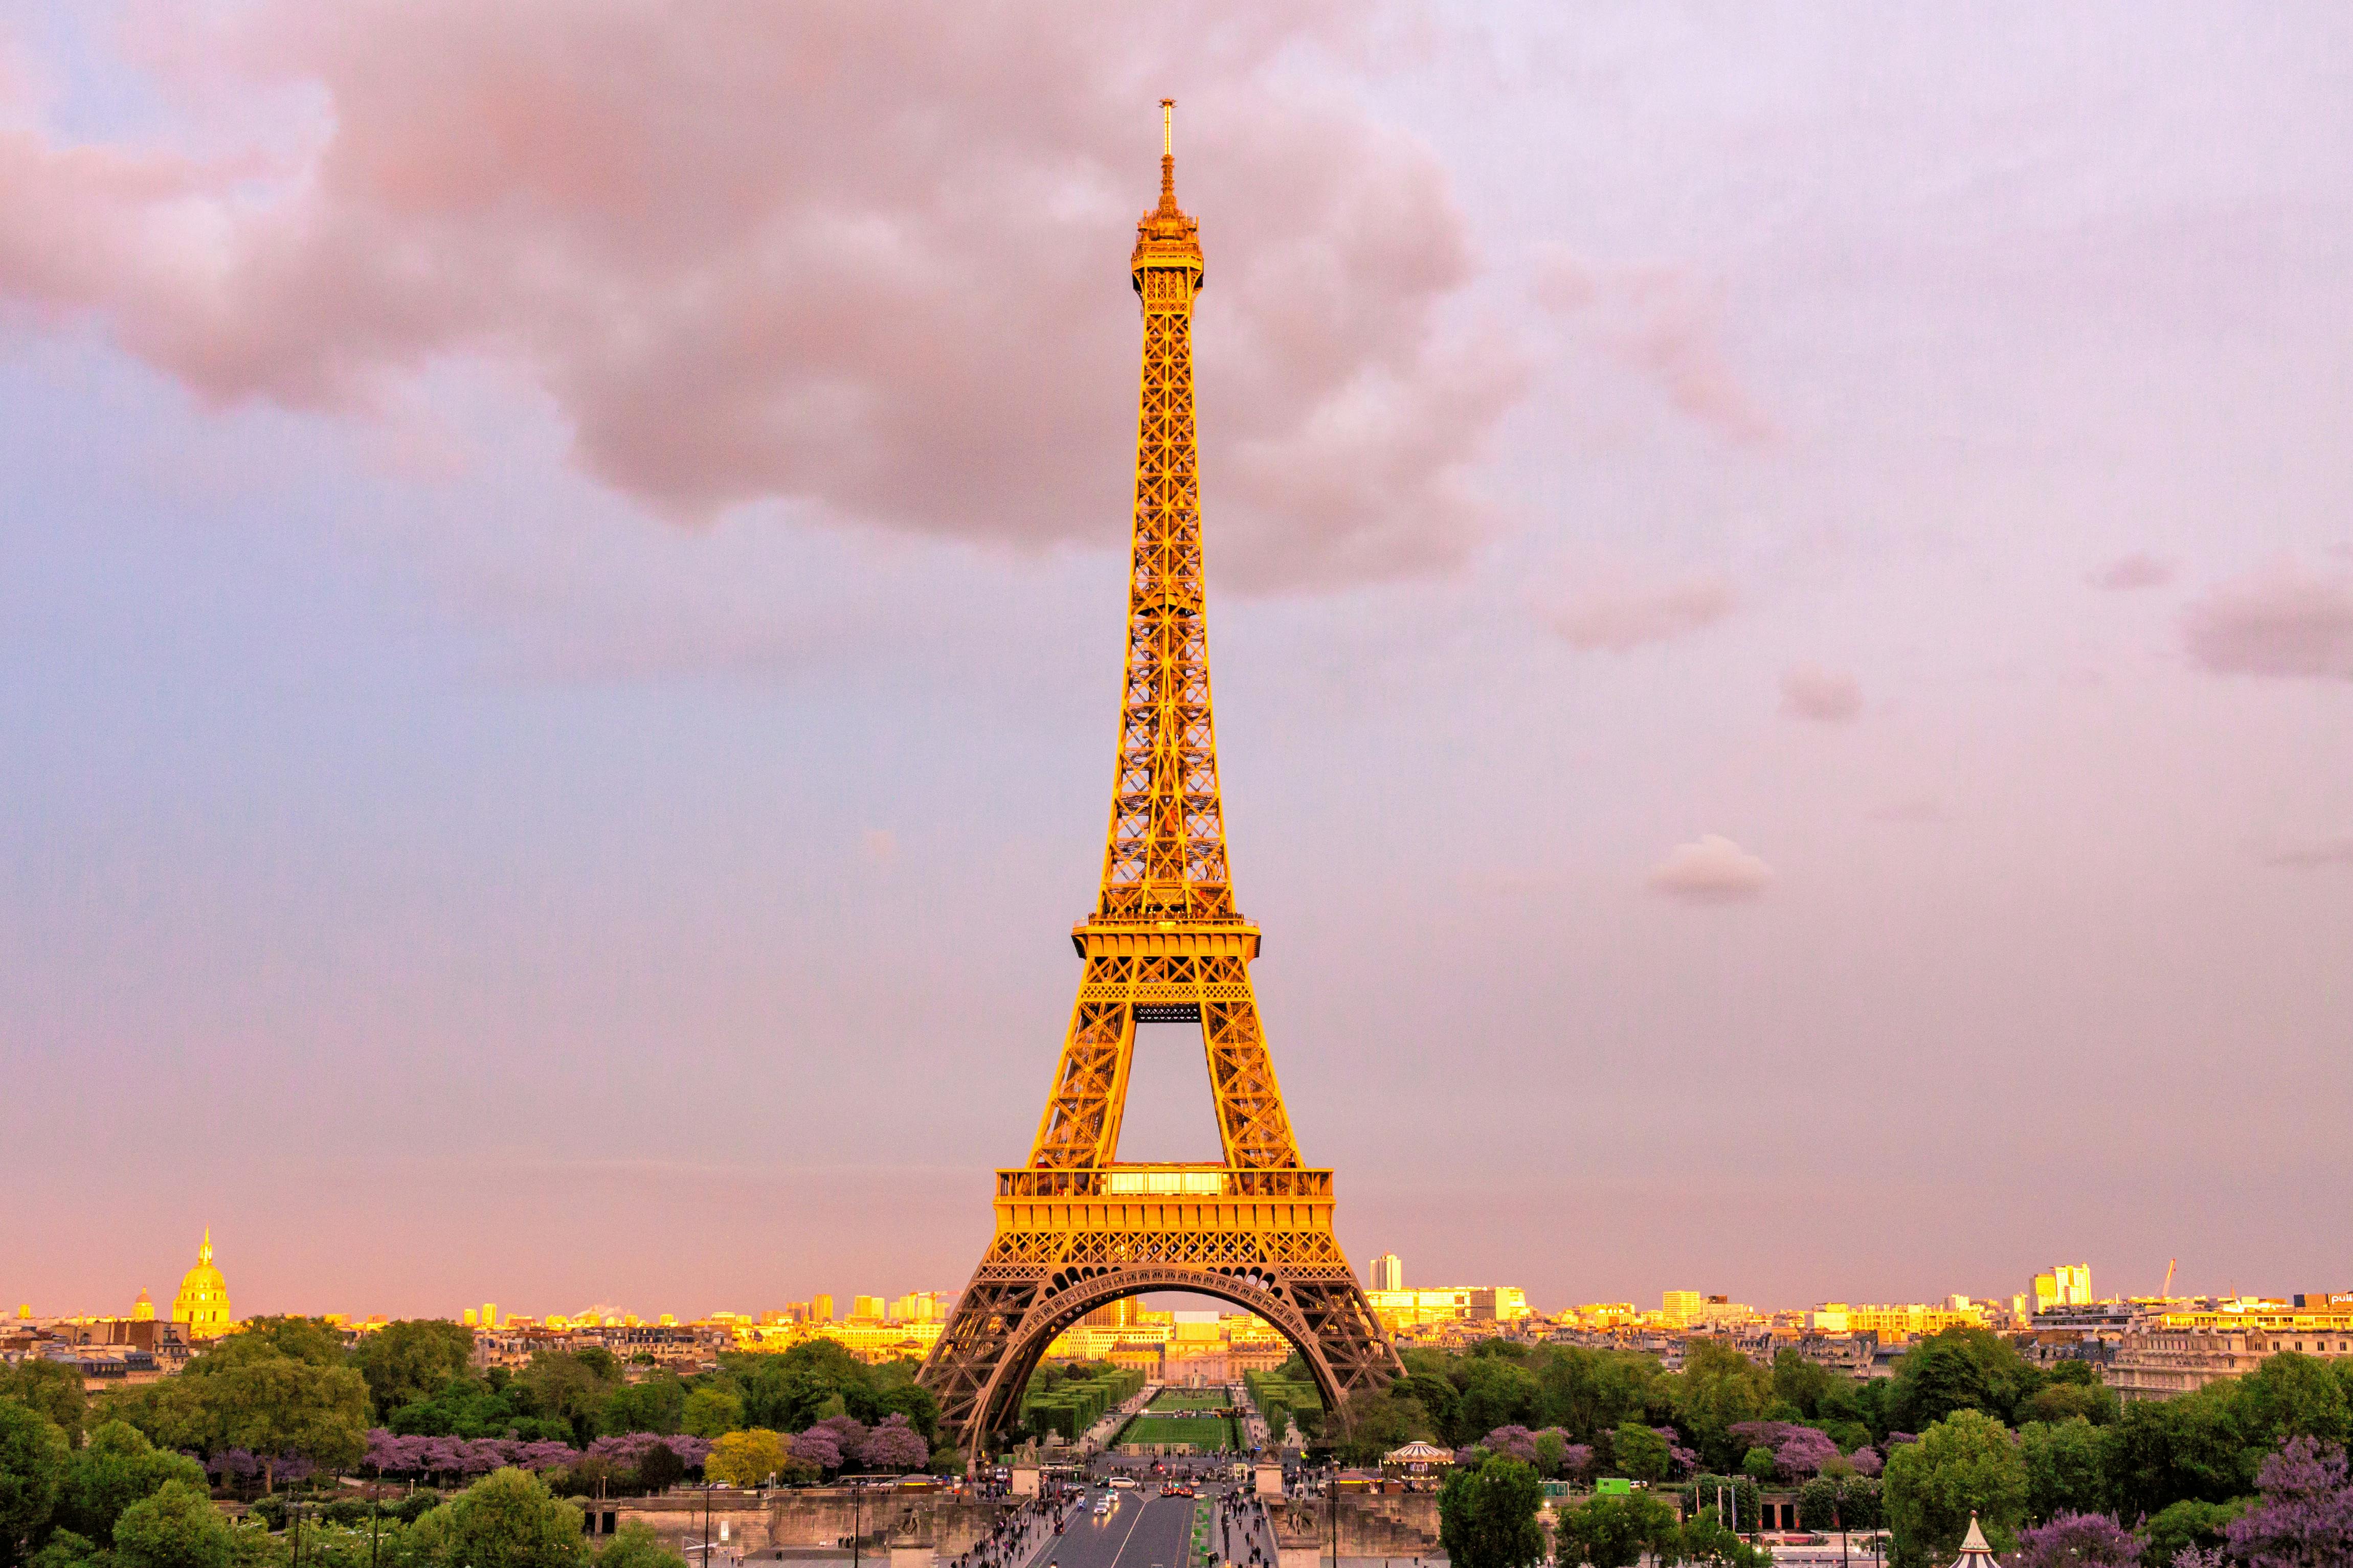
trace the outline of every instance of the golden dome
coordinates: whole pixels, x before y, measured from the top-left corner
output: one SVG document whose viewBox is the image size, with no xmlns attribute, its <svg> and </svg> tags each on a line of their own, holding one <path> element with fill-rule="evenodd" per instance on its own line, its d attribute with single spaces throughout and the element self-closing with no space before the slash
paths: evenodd
<svg viewBox="0 0 2353 1568">
<path fill-rule="evenodd" d="M 233 1326 L 228 1293 L 224 1276 L 212 1263 L 214 1254 L 207 1226 L 199 1248 L 197 1264 L 185 1275 L 173 1305 L 172 1321 L 187 1325 L 190 1338 L 212 1337 L 228 1332 Z"/>
<path fill-rule="evenodd" d="M 155 1315 L 154 1306 L 149 1292 L 142 1288 L 132 1311 L 132 1319 L 136 1321 L 152 1321 Z"/>
</svg>

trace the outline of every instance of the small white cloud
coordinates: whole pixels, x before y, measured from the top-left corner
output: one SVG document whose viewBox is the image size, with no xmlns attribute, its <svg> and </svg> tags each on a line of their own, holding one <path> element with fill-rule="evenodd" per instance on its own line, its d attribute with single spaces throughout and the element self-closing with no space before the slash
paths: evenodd
<svg viewBox="0 0 2353 1568">
<path fill-rule="evenodd" d="M 2288 847 L 2263 856 L 2264 863 L 2274 868 L 2292 869 L 2316 869 L 2342 866 L 2353 866 L 2353 835 Z"/>
<path fill-rule="evenodd" d="M 1695 841 L 1676 846 L 1649 875 L 1648 883 L 1656 891 L 1684 901 L 1697 903 L 1723 903 L 1749 900 L 1760 894 L 1776 874 L 1765 861 L 1725 837 L 1709 833 Z"/>
<path fill-rule="evenodd" d="M 1822 722 L 1845 722 L 1853 720 L 1863 706 L 1859 686 L 1853 676 L 1803 665 L 1787 671 L 1781 679 L 1782 711 L 1785 716 Z"/>
<path fill-rule="evenodd" d="M 2265 677 L 2353 679 L 2353 578 L 2306 575 L 2292 563 L 2285 562 L 2258 574 L 2220 586 L 2189 608 L 2184 618 L 2185 641 L 2192 658 L 2211 672 Z"/>
<path fill-rule="evenodd" d="M 862 848 L 867 858 L 878 864 L 888 865 L 895 861 L 898 850 L 894 835 L 888 829 L 867 829 L 862 836 Z"/>
<path fill-rule="evenodd" d="M 2090 579 L 2092 585 L 2107 591 L 2133 591 L 2165 585 L 2174 580 L 2175 573 L 2172 563 L 2147 552 L 2133 552 L 2118 558 L 2093 574 Z"/>
<path fill-rule="evenodd" d="M 1679 583 L 1629 589 L 1592 590 L 1575 595 L 1547 613 L 1556 632 L 1573 647 L 1584 651 L 1605 650 L 1620 653 L 1644 644 L 1667 640 L 1704 628 L 1729 615 L 1737 602 L 1731 585 L 1720 577 L 1704 577 Z"/>
</svg>

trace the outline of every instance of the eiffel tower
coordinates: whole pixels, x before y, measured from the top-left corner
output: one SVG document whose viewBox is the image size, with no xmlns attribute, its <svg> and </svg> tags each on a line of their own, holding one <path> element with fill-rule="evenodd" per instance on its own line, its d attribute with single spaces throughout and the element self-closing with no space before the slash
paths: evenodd
<svg viewBox="0 0 2353 1568">
<path fill-rule="evenodd" d="M 1084 968 L 1067 1034 L 1028 1164 L 997 1172 L 994 1238 L 918 1376 L 939 1402 L 943 1426 L 974 1457 L 1018 1409 L 1022 1391 L 1050 1342 L 1086 1313 L 1139 1291 L 1188 1291 L 1219 1298 L 1266 1320 L 1297 1349 L 1328 1409 L 1356 1390 L 1381 1385 L 1403 1370 L 1333 1233 L 1333 1173 L 1303 1166 L 1261 1025 L 1249 974 L 1261 933 L 1236 911 L 1229 875 L 1217 769 L 1208 658 L 1190 326 L 1204 265 L 1197 221 L 1176 205 L 1171 108 L 1165 99 L 1160 201 L 1140 219 L 1131 268 L 1144 324 L 1125 672 L 1113 795 L 1097 905 L 1071 934 Z M 1120 1163 L 1116 1152 L 1138 1023 L 1197 1023 L 1202 1029 L 1224 1159 L 1218 1165 Z"/>
</svg>

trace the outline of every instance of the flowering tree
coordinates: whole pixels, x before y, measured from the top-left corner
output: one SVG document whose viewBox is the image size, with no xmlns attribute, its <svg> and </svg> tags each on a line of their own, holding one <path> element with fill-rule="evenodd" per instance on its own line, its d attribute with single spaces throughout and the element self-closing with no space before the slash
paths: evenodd
<svg viewBox="0 0 2353 1568">
<path fill-rule="evenodd" d="M 1537 1459 L 1537 1447 L 1535 1433 L 1522 1425 L 1508 1425 L 1492 1430 L 1483 1440 L 1483 1446 L 1492 1452 L 1533 1465 Z"/>
<path fill-rule="evenodd" d="M 840 1446 L 834 1434 L 821 1426 L 814 1426 L 792 1437 L 789 1452 L 792 1458 L 827 1472 L 838 1471 L 842 1468 L 843 1457 Z"/>
<path fill-rule="evenodd" d="M 2143 1550 L 2141 1541 L 2106 1514 L 2068 1513 L 2021 1532 L 2014 1568 L 2138 1568 Z"/>
<path fill-rule="evenodd" d="M 829 1432 L 844 1455 L 854 1457 L 861 1449 L 870 1428 L 854 1418 L 845 1415 L 828 1417 L 816 1423 L 810 1429 Z"/>
<path fill-rule="evenodd" d="M 216 1485 L 232 1489 L 241 1489 L 260 1473 L 260 1463 L 247 1448 L 232 1447 L 216 1452 L 204 1461 L 206 1470 Z"/>
<path fill-rule="evenodd" d="M 1560 1465 L 1562 1474 L 1580 1478 L 1592 1468 L 1595 1450 L 1590 1444 L 1568 1444 L 1563 1450 Z"/>
<path fill-rule="evenodd" d="M 1883 1460 L 1878 1449 L 1867 1446 L 1859 1447 L 1846 1458 L 1857 1475 L 1867 1478 L 1877 1478 L 1883 1468 Z"/>
<path fill-rule="evenodd" d="M 1839 1457 L 1836 1445 L 1824 1432 L 1810 1426 L 1799 1426 L 1790 1427 L 1774 1449 L 1775 1467 L 1783 1478 L 1799 1481 L 1819 1473 L 1826 1463 Z"/>
<path fill-rule="evenodd" d="M 2248 1511 L 2225 1528 L 2230 1554 L 2256 1568 L 2338 1568 L 2353 1561 L 2353 1485 L 2348 1485 L 2348 1463 L 2343 1448 L 2300 1436 L 2265 1460 L 2258 1475 L 2259 1499 Z"/>
<path fill-rule="evenodd" d="M 903 1414 L 894 1414 L 871 1429 L 860 1450 L 860 1460 L 869 1468 L 879 1470 L 909 1470 L 923 1468 L 930 1458 L 930 1447 Z"/>
</svg>

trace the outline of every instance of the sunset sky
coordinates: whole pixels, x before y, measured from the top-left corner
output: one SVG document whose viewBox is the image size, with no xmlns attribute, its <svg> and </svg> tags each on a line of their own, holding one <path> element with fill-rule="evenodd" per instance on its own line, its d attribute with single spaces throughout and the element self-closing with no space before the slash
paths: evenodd
<svg viewBox="0 0 2353 1568">
<path fill-rule="evenodd" d="M 755 0 L 16 0 L 0 12 L 0 1294 L 48 1313 L 167 1299 L 208 1223 L 238 1311 L 705 1310 L 962 1285 L 988 1235 L 989 1168 L 1026 1155 L 1079 973 L 1066 933 L 1093 895 L 1111 779 L 1139 329 L 1125 262 L 1176 96 L 1178 191 L 1208 255 L 1196 335 L 1223 783 L 1240 904 L 1267 931 L 1258 994 L 1307 1160 L 1335 1167 L 1351 1254 L 1400 1253 L 1409 1283 L 1519 1283 L 1540 1309 L 1695 1288 L 1765 1306 L 2013 1292 L 2053 1261 L 2089 1260 L 2098 1289 L 2283 1292 L 2353 1287 L 2353 10 L 2336 5 L 1736 5 L 929 6 Z M 1216 1151 L 1197 1033 L 1145 1031 L 1123 1153 L 1176 1159 Z"/>
</svg>

